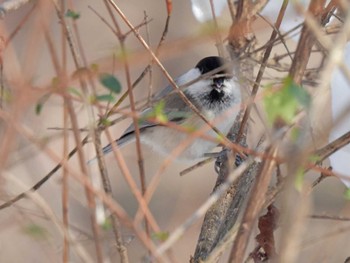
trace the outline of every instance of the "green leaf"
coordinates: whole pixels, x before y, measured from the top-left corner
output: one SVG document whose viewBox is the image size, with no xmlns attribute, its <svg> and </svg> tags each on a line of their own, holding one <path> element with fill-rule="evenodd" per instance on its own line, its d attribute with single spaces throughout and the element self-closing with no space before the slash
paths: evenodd
<svg viewBox="0 0 350 263">
<path fill-rule="evenodd" d="M 51 83 L 53 87 L 57 87 L 59 83 L 59 78 L 57 77 L 53 77 L 51 81 Z"/>
<path fill-rule="evenodd" d="M 225 140 L 226 136 L 223 134 L 217 134 L 216 136 L 218 141 L 221 143 L 225 142 Z"/>
<path fill-rule="evenodd" d="M 95 63 L 94 63 L 90 65 L 90 68 L 92 72 L 98 73 L 99 69 L 99 65 Z"/>
<path fill-rule="evenodd" d="M 37 105 L 36 103 L 35 110 L 36 115 L 39 115 L 40 114 L 43 107 L 43 104 L 42 103 L 38 103 Z"/>
<path fill-rule="evenodd" d="M 289 77 L 287 77 L 285 83 L 290 86 L 290 91 L 292 95 L 293 95 L 300 105 L 306 108 L 309 108 L 311 104 L 311 97 L 309 93 L 302 87 L 298 85 Z"/>
<path fill-rule="evenodd" d="M 101 74 L 99 79 L 102 85 L 112 92 L 117 94 L 120 93 L 121 89 L 121 85 L 118 79 L 111 74 L 105 73 L 103 74 Z"/>
<path fill-rule="evenodd" d="M 168 121 L 168 119 L 165 113 L 164 114 L 165 103 L 162 99 L 161 101 L 154 105 L 154 109 L 153 114 L 154 112 L 154 117 L 160 122 L 164 123 Z"/>
<path fill-rule="evenodd" d="M 50 96 L 50 94 L 45 94 L 45 95 L 41 97 L 35 107 L 35 111 L 36 115 L 40 115 L 41 112 L 43 108 L 43 106 L 49 98 Z"/>
<path fill-rule="evenodd" d="M 68 9 L 65 14 L 65 16 L 74 19 L 72 20 L 76 20 L 80 18 L 80 14 L 72 10 Z"/>
<path fill-rule="evenodd" d="M 303 107 L 308 108 L 311 103 L 311 99 L 309 95 L 306 90 L 294 83 L 290 77 L 287 77 L 284 81 L 282 87 L 276 91 L 271 84 L 266 89 L 266 95 L 264 98 L 264 104 L 268 119 L 268 120 L 272 125 L 276 120 L 281 119 L 288 124 L 291 124 L 298 111 Z"/>
<path fill-rule="evenodd" d="M 81 92 L 77 89 L 73 87 L 69 87 L 68 90 L 68 92 L 82 98 L 82 96 Z"/>
<path fill-rule="evenodd" d="M 152 234 L 152 238 L 159 241 L 163 242 L 167 240 L 169 236 L 169 232 L 161 231 L 163 232 L 157 232 Z"/>
<path fill-rule="evenodd" d="M 112 102 L 115 100 L 114 96 L 111 94 L 103 94 L 101 95 L 97 95 L 96 98 L 97 101 L 101 101 Z"/>
<path fill-rule="evenodd" d="M 105 220 L 101 225 L 102 229 L 106 231 L 110 230 L 111 228 L 112 230 L 112 223 L 110 219 L 111 218 L 106 218 Z"/>
<path fill-rule="evenodd" d="M 4 89 L 2 90 L 4 91 L 0 92 L 0 100 L 2 100 L 4 102 L 10 102 L 12 98 L 12 94 L 11 94 L 10 90 L 7 89 L 2 86 L 1 88 L 0 86 L 0 89 Z"/>
<path fill-rule="evenodd" d="M 300 134 L 300 128 L 298 127 L 293 127 L 291 131 L 291 138 L 294 142 L 295 141 L 299 138 Z"/>
<path fill-rule="evenodd" d="M 143 116 L 139 121 L 141 123 L 146 120 L 151 118 L 155 119 L 159 122 L 161 123 L 165 123 L 168 122 L 168 118 L 166 114 L 164 112 L 165 102 L 162 100 L 161 100 L 153 106 L 152 110 Z"/>
<path fill-rule="evenodd" d="M 33 223 L 34 224 L 30 224 L 24 227 L 24 232 L 28 235 L 36 239 L 43 239 L 47 238 L 48 234 L 47 230 L 41 226 Z"/>
<path fill-rule="evenodd" d="M 106 118 L 101 118 L 100 121 L 101 124 L 106 127 L 111 125 L 111 121 Z"/>
<path fill-rule="evenodd" d="M 344 196 L 346 200 L 350 200 L 350 188 L 347 188 L 344 194 Z"/>
<path fill-rule="evenodd" d="M 295 179 L 295 186 L 297 190 L 301 192 L 304 182 L 304 171 L 303 167 L 299 167 L 297 171 L 297 173 Z"/>
<path fill-rule="evenodd" d="M 314 154 L 312 156 L 311 154 L 308 158 L 309 162 L 316 163 L 320 161 L 321 161 L 322 157 L 321 159 L 321 156 Z"/>
</svg>

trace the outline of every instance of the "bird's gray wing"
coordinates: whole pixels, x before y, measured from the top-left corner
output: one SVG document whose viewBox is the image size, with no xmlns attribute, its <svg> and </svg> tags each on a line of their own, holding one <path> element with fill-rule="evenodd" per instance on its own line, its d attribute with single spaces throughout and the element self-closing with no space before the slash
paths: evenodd
<svg viewBox="0 0 350 263">
<path fill-rule="evenodd" d="M 164 104 L 163 113 L 165 115 L 168 121 L 173 122 L 180 124 L 186 119 L 188 112 L 188 107 L 186 103 L 175 93 L 168 95 L 164 100 Z M 154 106 L 144 110 L 141 114 L 141 121 L 139 121 L 138 130 L 139 128 L 141 135 L 144 130 L 160 125 L 159 123 L 147 121 L 147 117 L 152 115 L 154 112 Z M 121 137 L 115 141 L 118 146 L 122 146 L 131 141 L 135 138 L 135 127 L 132 123 L 125 131 Z M 107 154 L 112 151 L 112 144 L 109 144 L 102 149 L 104 154 Z M 169 94 L 170 92 L 166 93 Z"/>
<path fill-rule="evenodd" d="M 135 136 L 135 128 L 134 124 L 131 124 L 124 132 L 122 136 L 114 142 L 119 146 L 122 146 L 131 141 L 132 141 Z M 141 120 L 143 121 L 139 122 L 138 129 L 139 127 L 140 132 L 145 129 L 159 125 L 157 123 L 146 121 L 148 120 Z M 112 152 L 112 144 L 107 144 L 102 150 L 104 155 L 108 154 L 108 153 Z M 145 115 L 152 112 L 152 108 L 146 108 L 141 114 L 141 116 L 147 116 Z"/>
<path fill-rule="evenodd" d="M 168 95 L 173 91 L 174 91 L 174 87 L 173 89 L 172 85 L 168 85 L 168 86 L 159 92 L 154 95 L 154 101 L 158 101 L 164 98 Z"/>
</svg>

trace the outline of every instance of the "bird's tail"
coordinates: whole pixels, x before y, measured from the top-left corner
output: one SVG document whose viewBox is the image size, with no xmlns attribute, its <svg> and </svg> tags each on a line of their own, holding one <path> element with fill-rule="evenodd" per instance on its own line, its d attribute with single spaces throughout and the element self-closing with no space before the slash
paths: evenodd
<svg viewBox="0 0 350 263">
<path fill-rule="evenodd" d="M 115 140 L 115 142 L 117 145 L 117 146 L 121 148 L 122 147 L 133 141 L 135 138 L 135 137 L 134 133 L 128 133 L 130 134 L 125 134 L 117 140 Z M 111 143 L 102 148 L 103 155 L 107 155 L 109 153 L 113 151 L 113 147 Z M 97 159 L 97 157 L 95 157 L 91 159 L 87 162 L 88 165 L 95 162 Z"/>
</svg>

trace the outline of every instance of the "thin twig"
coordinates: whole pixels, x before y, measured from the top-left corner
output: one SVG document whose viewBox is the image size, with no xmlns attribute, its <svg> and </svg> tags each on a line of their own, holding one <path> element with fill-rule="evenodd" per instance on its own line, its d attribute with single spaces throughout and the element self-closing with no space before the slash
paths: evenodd
<svg viewBox="0 0 350 263">
<path fill-rule="evenodd" d="M 325 178 L 329 177 L 329 175 L 324 173 L 320 173 L 322 174 L 312 183 L 311 188 L 311 189 L 315 187 L 325 179 Z M 328 171 L 332 171 L 332 167 L 328 167 L 327 169 Z"/>
<path fill-rule="evenodd" d="M 76 237 L 68 231 L 57 217 L 50 207 L 46 202 L 44 198 L 43 198 L 36 192 L 28 192 L 28 198 L 32 200 L 43 212 L 58 230 L 58 231 L 62 236 L 67 238 L 70 243 L 74 244 L 73 249 L 76 254 L 80 257 L 83 262 L 87 262 L 92 263 L 93 261 L 83 246 L 78 242 Z M 11 176 L 5 172 L 2 174 L 9 180 L 17 184 L 20 188 L 24 189 L 27 187 L 15 176 Z"/>
<path fill-rule="evenodd" d="M 215 36 L 216 48 L 217 46 L 218 53 L 220 57 L 224 57 L 224 52 L 223 41 L 221 36 L 217 19 L 215 11 L 215 7 L 213 1 L 214 0 L 209 0 L 210 2 L 211 11 L 214 24 L 215 28 L 214 34 Z"/>
<path fill-rule="evenodd" d="M 64 169 L 69 170 L 71 177 L 88 189 L 91 193 L 100 198 L 103 202 L 110 210 L 114 214 L 115 214 L 122 220 L 124 224 L 132 229 L 146 247 L 152 251 L 153 255 L 155 255 L 155 248 L 153 242 L 147 236 L 143 230 L 139 227 L 134 225 L 128 215 L 122 207 L 114 200 L 103 191 L 99 189 L 95 189 L 90 180 L 82 173 L 78 172 L 66 163 L 61 163 Z M 61 158 L 52 150 L 48 148 L 42 148 L 40 141 L 37 140 L 36 136 L 25 127 L 24 127 L 14 120 L 10 118 L 8 114 L 0 111 L 0 117 L 12 124 L 15 130 L 39 149 L 40 149 L 50 158 L 55 162 L 60 162 Z M 31 193 L 28 190 L 27 194 Z M 147 217 L 148 212 L 145 212 Z"/>
<path fill-rule="evenodd" d="M 131 112 L 136 112 L 135 102 L 132 84 L 130 70 L 130 66 L 127 57 L 127 50 L 125 44 L 125 36 L 122 32 L 118 23 L 116 19 L 113 20 L 116 29 L 118 40 L 120 44 L 121 51 L 124 57 L 123 62 L 127 85 L 128 95 L 130 103 Z M 139 124 L 138 118 L 134 117 L 132 119 L 135 133 L 136 141 L 136 152 L 139 171 L 139 174 L 141 186 L 141 192 L 143 196 L 146 191 L 146 184 L 144 164 L 144 160 L 142 152 L 140 137 L 140 133 Z M 145 218 L 145 225 L 146 233 L 150 236 L 149 224 Z M 107 1 L 105 1 L 105 5 L 109 10 L 110 15 L 113 16 Z M 133 27 L 131 30 L 136 31 Z"/>
<path fill-rule="evenodd" d="M 209 158 L 207 159 L 206 159 L 197 163 L 196 164 L 189 167 L 185 169 L 180 172 L 180 176 L 183 176 L 195 170 L 200 167 L 204 166 L 204 165 L 209 163 L 213 161 L 215 159 L 213 158 Z"/>
<path fill-rule="evenodd" d="M 300 84 L 304 74 L 311 52 L 312 48 L 315 43 L 315 39 L 313 35 L 314 34 L 310 34 L 310 27 L 304 24 L 298 44 L 295 53 L 294 59 L 290 68 L 289 74 L 293 79 L 295 83 Z M 309 11 L 317 20 L 321 21 L 322 12 L 325 0 L 314 0 L 310 2 Z"/>
<path fill-rule="evenodd" d="M 80 168 L 83 173 L 87 176 L 88 172 L 86 166 L 86 160 L 82 150 L 83 150 L 83 146 L 79 130 L 78 121 L 77 117 L 74 111 L 74 108 L 72 100 L 68 98 L 66 101 L 67 105 L 68 113 L 71 120 L 75 142 L 77 145 L 77 151 Z M 99 227 L 96 220 L 95 209 L 96 205 L 93 194 L 89 191 L 86 187 L 85 190 L 89 208 L 91 211 L 90 216 L 94 238 L 94 242 L 96 251 L 97 261 L 99 262 L 103 262 L 103 255 L 101 246 L 100 241 L 100 232 Z M 72 56 L 73 56 L 76 69 L 78 69 L 81 67 L 81 63 L 79 59 L 78 51 L 76 47 L 73 42 L 72 35 L 67 25 L 63 13 L 62 15 L 63 10 L 59 10 L 58 6 L 56 4 L 56 13 L 62 25 L 65 30 L 65 34 L 69 45 Z M 86 93 L 86 84 L 80 77 L 80 84 L 85 95 Z M 78 35 L 78 42 L 81 48 L 81 44 Z M 78 30 L 75 30 L 77 35 Z M 60 70 L 56 73 L 59 74 Z M 90 107 L 87 105 L 89 109 Z"/>
<path fill-rule="evenodd" d="M 343 221 L 350 221 L 350 218 L 348 217 L 339 216 L 329 215 L 310 215 L 310 218 L 315 219 L 324 219 L 328 220 Z"/>
</svg>

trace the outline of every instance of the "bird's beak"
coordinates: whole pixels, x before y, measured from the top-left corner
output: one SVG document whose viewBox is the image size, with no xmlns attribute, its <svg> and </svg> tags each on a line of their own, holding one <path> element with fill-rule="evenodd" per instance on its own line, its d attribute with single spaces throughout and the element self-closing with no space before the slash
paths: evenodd
<svg viewBox="0 0 350 263">
<path fill-rule="evenodd" d="M 213 82 L 212 87 L 217 90 L 221 90 L 223 88 L 224 84 L 224 79 L 222 78 L 217 78 L 213 79 Z"/>
</svg>

